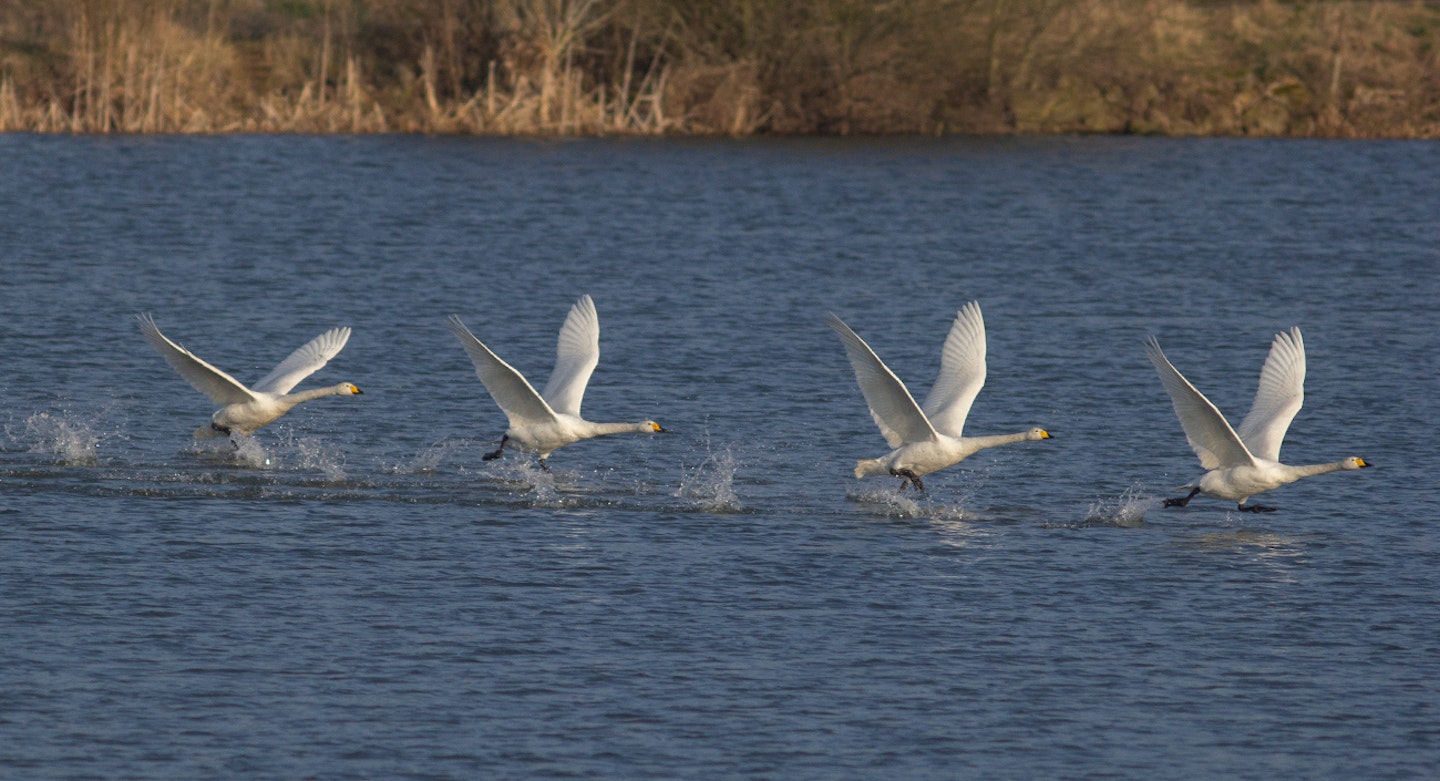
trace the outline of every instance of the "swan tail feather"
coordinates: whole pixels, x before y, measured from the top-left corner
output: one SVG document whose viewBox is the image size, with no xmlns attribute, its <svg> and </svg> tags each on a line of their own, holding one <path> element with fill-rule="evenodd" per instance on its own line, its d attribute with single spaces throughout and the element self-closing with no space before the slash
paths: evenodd
<svg viewBox="0 0 1440 781">
<path fill-rule="evenodd" d="M 870 475 L 876 475 L 887 474 L 888 470 L 884 467 L 880 459 L 861 459 L 856 462 L 854 474 L 857 479 Z"/>
</svg>

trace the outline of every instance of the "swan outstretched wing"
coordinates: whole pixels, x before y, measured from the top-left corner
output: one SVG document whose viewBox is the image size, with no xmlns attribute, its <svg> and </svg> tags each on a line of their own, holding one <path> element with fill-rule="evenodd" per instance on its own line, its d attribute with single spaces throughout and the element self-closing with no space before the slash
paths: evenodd
<svg viewBox="0 0 1440 781">
<path fill-rule="evenodd" d="M 216 368 L 166 337 L 159 330 L 149 313 L 137 315 L 137 320 L 142 334 L 157 350 L 171 367 L 195 388 L 204 394 L 217 405 L 225 405 L 250 402 L 256 400 L 256 395 L 228 374 Z"/>
<path fill-rule="evenodd" d="M 457 315 L 452 315 L 448 322 L 448 328 L 460 342 L 474 365 L 479 379 L 507 417 L 512 427 L 541 422 L 551 422 L 556 418 L 553 410 L 520 373 L 496 355 L 470 332 Z"/>
<path fill-rule="evenodd" d="M 1238 435 L 1252 453 L 1261 458 L 1278 462 L 1279 453 L 1286 431 L 1303 404 L 1306 363 L 1303 341 L 1298 326 L 1277 334 L 1261 371 L 1258 389 L 1251 408 L 1237 430 Z"/>
<path fill-rule="evenodd" d="M 351 335 L 351 329 L 346 326 L 327 331 L 296 350 L 280 363 L 267 375 L 255 383 L 254 388 L 256 392 L 283 394 L 287 393 L 308 376 L 317 371 L 342 350 Z"/>
<path fill-rule="evenodd" d="M 1204 469 L 1209 470 L 1253 463 L 1254 459 L 1241 440 L 1216 407 L 1173 367 L 1164 354 L 1155 338 L 1151 337 L 1146 340 L 1146 351 L 1172 401 L 1175 410 L 1190 445 L 1197 455 Z"/>
<path fill-rule="evenodd" d="M 598 317 L 593 301 L 589 295 L 584 295 L 572 307 L 559 333 L 555 367 L 541 395 L 555 412 L 579 416 L 583 397 L 589 380 L 599 361 L 599 332 Z"/>
<path fill-rule="evenodd" d="M 935 440 L 936 432 L 905 386 L 888 368 L 865 342 L 836 315 L 828 314 L 826 323 L 839 335 L 875 422 L 891 447 L 898 447 L 906 443 Z"/>
<path fill-rule="evenodd" d="M 978 302 L 968 302 L 957 314 L 942 349 L 940 374 L 921 408 L 935 430 L 952 437 L 960 437 L 969 411 L 986 379 L 986 339 L 984 323 Z"/>
</svg>

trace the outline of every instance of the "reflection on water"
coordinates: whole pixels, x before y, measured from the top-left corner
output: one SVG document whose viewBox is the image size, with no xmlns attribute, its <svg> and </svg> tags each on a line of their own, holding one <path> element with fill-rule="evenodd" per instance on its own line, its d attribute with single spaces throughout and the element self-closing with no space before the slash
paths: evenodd
<svg viewBox="0 0 1440 781">
<path fill-rule="evenodd" d="M 1210 552 L 1220 552 L 1244 550 L 1255 553 L 1263 558 L 1284 558 L 1303 555 L 1303 542 L 1301 538 L 1272 531 L 1262 531 L 1244 528 L 1237 528 L 1232 530 L 1205 532 L 1194 539 L 1193 544 L 1200 549 Z"/>
</svg>

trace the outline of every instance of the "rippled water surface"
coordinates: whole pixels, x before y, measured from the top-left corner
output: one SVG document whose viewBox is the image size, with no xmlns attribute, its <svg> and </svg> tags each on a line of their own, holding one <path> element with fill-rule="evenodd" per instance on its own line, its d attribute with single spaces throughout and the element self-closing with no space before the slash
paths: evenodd
<svg viewBox="0 0 1440 781">
<path fill-rule="evenodd" d="M 19 778 L 1078 778 L 1414 779 L 1440 768 L 1440 560 L 1433 423 L 1440 415 L 1440 148 L 1437 144 L 1118 139 L 728 142 L 528 141 L 404 138 L 53 138 L 0 135 L 0 776 Z M 1306 400 L 1282 451 L 1292 464 L 1363 455 L 1376 469 L 1314 477 L 1264 496 L 1279 512 L 1255 516 L 1203 496 L 1182 510 L 1157 505 L 1200 472 L 1141 344 L 1149 333 L 1235 423 L 1245 413 L 1273 333 L 1301 326 L 1309 357 Z M 842 315 L 920 396 L 930 386 L 949 320 L 968 299 L 985 308 L 990 372 L 965 433 L 1007 433 L 1042 424 L 1057 438 L 992 450 L 926 479 L 929 496 L 897 495 L 895 479 L 852 479 L 853 460 L 885 452 L 825 312 Z M 597 439 L 557 451 L 549 475 L 518 454 L 484 462 L 505 425 L 443 321 L 454 312 L 504 358 L 543 385 L 568 306 L 586 292 L 599 307 L 602 357 L 583 406 L 592 420 L 660 420 L 668 434 Z M 323 329 L 353 326 L 349 346 L 302 388 L 352 380 L 366 395 L 309 402 L 239 446 L 189 438 L 213 410 L 137 333 L 137 312 L 152 312 L 166 334 L 247 383 Z"/>
</svg>

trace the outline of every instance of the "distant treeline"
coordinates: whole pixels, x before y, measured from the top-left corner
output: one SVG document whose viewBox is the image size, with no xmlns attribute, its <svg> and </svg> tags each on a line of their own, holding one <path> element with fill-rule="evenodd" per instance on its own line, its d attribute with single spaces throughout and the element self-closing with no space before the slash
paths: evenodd
<svg viewBox="0 0 1440 781">
<path fill-rule="evenodd" d="M 680 133 L 719 134 L 1043 133 L 1070 132 L 1294 136 L 1440 137 L 1440 6 L 1433 2 L 1316 2 L 1164 0 L 0 0 L 0 129 L 57 132 L 407 132 L 521 134 Z"/>
</svg>

